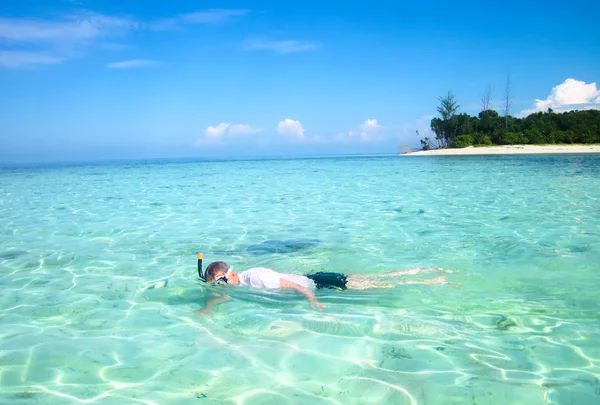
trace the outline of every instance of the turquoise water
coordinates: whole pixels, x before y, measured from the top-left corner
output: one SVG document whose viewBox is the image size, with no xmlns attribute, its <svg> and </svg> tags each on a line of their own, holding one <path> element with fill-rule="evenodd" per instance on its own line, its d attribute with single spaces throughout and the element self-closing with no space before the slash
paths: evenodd
<svg viewBox="0 0 600 405">
<path fill-rule="evenodd" d="M 29 404 L 368 404 L 600 404 L 600 155 L 429 157 L 370 157 L 237 161 L 144 161 L 100 164 L 2 168 L 0 174 L 0 403 Z M 204 251 L 205 262 L 223 259 L 239 271 L 254 265 L 297 274 L 323 270 L 357 274 L 373 274 L 419 267 L 439 267 L 452 270 L 445 285 L 401 285 L 393 289 L 317 293 L 327 309 L 313 310 L 302 297 L 289 293 L 260 293 L 224 286 L 231 298 L 205 317 L 197 314 L 209 292 L 197 279 L 196 254 Z M 404 281 L 423 281 L 440 274 L 408 275 Z"/>
</svg>

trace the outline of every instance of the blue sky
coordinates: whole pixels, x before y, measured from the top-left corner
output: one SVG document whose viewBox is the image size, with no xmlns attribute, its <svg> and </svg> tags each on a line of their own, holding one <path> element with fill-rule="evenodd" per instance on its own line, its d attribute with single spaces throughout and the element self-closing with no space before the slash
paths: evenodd
<svg viewBox="0 0 600 405">
<path fill-rule="evenodd" d="M 600 75 L 600 43 L 597 22 L 600 4 L 592 1 L 550 2 L 443 2 L 357 1 L 353 2 L 321 1 L 284 2 L 280 1 L 196 1 L 2 0 L 0 7 L 0 153 L 1 162 L 156 157 L 208 157 L 358 153 L 395 153 L 401 145 L 419 146 L 416 130 L 426 135 L 439 97 L 451 89 L 461 105 L 461 112 L 476 114 L 484 88 L 490 83 L 496 104 L 502 98 L 508 73 L 511 78 L 513 116 L 541 109 L 600 108 L 600 92 L 596 83 Z"/>
</svg>

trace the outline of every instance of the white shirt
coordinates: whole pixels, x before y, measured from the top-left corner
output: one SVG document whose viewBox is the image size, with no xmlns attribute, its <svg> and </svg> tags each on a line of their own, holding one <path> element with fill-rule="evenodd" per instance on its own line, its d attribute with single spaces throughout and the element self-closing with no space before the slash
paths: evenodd
<svg viewBox="0 0 600 405">
<path fill-rule="evenodd" d="M 270 269 L 262 267 L 256 267 L 245 271 L 239 274 L 240 284 L 243 285 L 247 285 L 256 288 L 267 288 L 269 289 L 280 288 L 280 280 L 283 279 L 292 282 L 309 289 L 317 289 L 314 281 L 305 276 L 299 275 L 278 273 Z"/>
</svg>

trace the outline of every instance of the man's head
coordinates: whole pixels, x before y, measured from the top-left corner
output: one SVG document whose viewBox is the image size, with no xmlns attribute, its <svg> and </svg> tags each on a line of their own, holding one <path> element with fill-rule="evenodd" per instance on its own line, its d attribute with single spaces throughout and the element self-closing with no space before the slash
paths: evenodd
<svg viewBox="0 0 600 405">
<path fill-rule="evenodd" d="M 227 263 L 221 261 L 217 261 L 210 264 L 206 269 L 206 281 L 209 282 L 217 281 L 221 280 L 229 284 L 237 285 L 241 284 L 240 283 L 239 277 Z"/>
</svg>

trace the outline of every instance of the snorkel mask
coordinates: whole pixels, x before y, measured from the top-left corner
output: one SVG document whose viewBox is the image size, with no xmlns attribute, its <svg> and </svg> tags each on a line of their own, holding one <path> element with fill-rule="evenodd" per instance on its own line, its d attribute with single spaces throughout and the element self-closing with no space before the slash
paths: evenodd
<svg viewBox="0 0 600 405">
<path fill-rule="evenodd" d="M 233 270 L 233 267 L 229 266 L 227 271 L 225 275 L 220 277 L 215 280 L 215 282 L 221 282 L 228 283 L 228 278 Z"/>
</svg>

